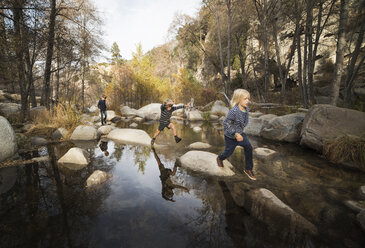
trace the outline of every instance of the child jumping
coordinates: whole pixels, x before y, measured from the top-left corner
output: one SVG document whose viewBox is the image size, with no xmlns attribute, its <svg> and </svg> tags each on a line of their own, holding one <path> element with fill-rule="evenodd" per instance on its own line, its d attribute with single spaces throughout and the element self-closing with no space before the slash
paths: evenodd
<svg viewBox="0 0 365 248">
<path fill-rule="evenodd" d="M 173 106 L 174 102 L 167 98 L 161 106 L 161 114 L 158 128 L 155 133 L 152 139 L 151 140 L 151 146 L 153 146 L 156 138 L 159 134 L 160 132 L 164 130 L 164 128 L 172 129 L 175 139 L 176 143 L 180 142 L 182 140 L 177 135 L 175 126 L 171 123 L 170 124 L 170 119 L 173 111 L 174 111 L 181 108 L 185 108 L 185 106 L 189 106 L 191 104 L 183 105 Z"/>
<path fill-rule="evenodd" d="M 225 149 L 217 158 L 217 163 L 219 167 L 223 167 L 223 160 L 229 157 L 234 151 L 237 145 L 244 147 L 245 157 L 245 166 L 244 173 L 252 180 L 257 180 L 253 172 L 252 147 L 248 138 L 243 131 L 245 126 L 247 126 L 249 118 L 249 110 L 248 106 L 250 95 L 248 91 L 243 89 L 236 89 L 231 100 L 231 104 L 232 108 L 228 113 L 223 123 L 224 127 Z"/>
</svg>

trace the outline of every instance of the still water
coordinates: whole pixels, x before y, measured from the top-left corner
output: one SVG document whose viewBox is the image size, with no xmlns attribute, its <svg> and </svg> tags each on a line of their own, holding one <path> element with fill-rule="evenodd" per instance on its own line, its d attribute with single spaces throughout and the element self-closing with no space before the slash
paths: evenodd
<svg viewBox="0 0 365 248">
<path fill-rule="evenodd" d="M 119 144 L 112 141 L 84 143 L 64 143 L 54 146 L 42 147 L 37 151 L 42 155 L 50 155 L 52 161 L 17 167 L 0 168 L 0 247 L 201 247 L 365 247 L 365 236 L 356 220 L 356 214 L 343 205 L 345 200 L 356 200 L 358 187 L 365 184 L 365 175 L 357 171 L 349 171 L 329 163 L 312 151 L 304 149 L 295 144 L 273 142 L 254 137 L 250 138 L 253 147 L 267 147 L 277 151 L 279 155 L 269 161 L 253 160 L 258 181 L 251 181 L 242 174 L 243 157 L 240 149 L 236 149 L 230 161 L 235 167 L 236 176 L 229 178 L 216 178 L 190 171 L 177 166 L 175 159 L 188 151 L 187 146 L 193 142 L 202 141 L 213 145 L 209 151 L 217 154 L 224 149 L 223 133 L 220 126 L 204 124 L 202 132 L 196 133 L 191 130 L 193 126 L 180 123 L 177 127 L 179 136 L 183 138 L 182 142 L 175 144 L 171 130 L 163 133 L 158 137 L 156 143 L 162 145 L 154 151 L 147 147 Z M 266 226 L 234 202 L 229 185 L 238 181 L 250 188 L 265 188 L 270 190 L 281 200 L 316 226 L 319 232 L 318 236 L 298 240 L 278 235 L 283 227 L 280 223 L 272 223 L 277 227 L 275 232 L 270 232 Z M 90 153 L 91 164 L 83 168 L 72 168 L 58 165 L 54 162 L 70 148 L 75 146 L 82 147 Z M 96 170 L 102 170 L 112 174 L 112 179 L 94 188 L 86 188 L 86 179 Z M 140 124 L 138 128 L 143 129 L 152 136 L 158 123 Z M 105 146 L 108 152 L 104 154 Z"/>
</svg>

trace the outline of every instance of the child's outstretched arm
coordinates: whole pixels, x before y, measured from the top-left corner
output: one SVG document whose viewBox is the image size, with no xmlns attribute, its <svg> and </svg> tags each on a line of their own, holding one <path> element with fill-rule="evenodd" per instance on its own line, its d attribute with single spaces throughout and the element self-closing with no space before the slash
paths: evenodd
<svg viewBox="0 0 365 248">
<path fill-rule="evenodd" d="M 186 104 L 182 104 L 175 106 L 172 107 L 172 111 L 174 111 L 181 108 L 189 107 L 190 105 L 190 101 L 189 103 L 185 105 Z"/>
</svg>

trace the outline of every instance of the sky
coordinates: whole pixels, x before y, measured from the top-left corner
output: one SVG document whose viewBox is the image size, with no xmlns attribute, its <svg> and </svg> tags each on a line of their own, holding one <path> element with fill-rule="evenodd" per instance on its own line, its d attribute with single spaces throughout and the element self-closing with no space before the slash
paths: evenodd
<svg viewBox="0 0 365 248">
<path fill-rule="evenodd" d="M 110 48 L 115 41 L 118 45 L 123 59 L 132 59 L 132 53 L 136 51 L 136 45 L 141 43 L 143 52 L 146 52 L 157 46 L 164 44 L 167 40 L 168 34 L 168 30 L 176 14 L 187 14 L 191 16 L 195 15 L 201 4 L 201 0 L 93 0 L 97 8 L 100 12 L 100 16 L 104 21 L 104 25 L 102 29 L 104 33 L 103 38 L 108 51 L 102 54 L 110 58 Z M 101 62 L 107 59 L 100 58 Z"/>
</svg>

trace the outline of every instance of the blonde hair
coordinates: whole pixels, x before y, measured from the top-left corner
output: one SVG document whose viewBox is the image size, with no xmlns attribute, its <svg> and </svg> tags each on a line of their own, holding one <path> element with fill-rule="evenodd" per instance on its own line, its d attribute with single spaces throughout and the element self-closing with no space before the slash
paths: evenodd
<svg viewBox="0 0 365 248">
<path fill-rule="evenodd" d="M 174 102 L 170 99 L 165 99 L 164 102 L 165 105 L 170 102 Z"/>
<path fill-rule="evenodd" d="M 230 104 L 231 102 L 231 107 L 233 107 L 239 103 L 241 99 L 244 99 L 250 97 L 250 93 L 247 90 L 243 89 L 237 89 L 234 91 Z"/>
</svg>

